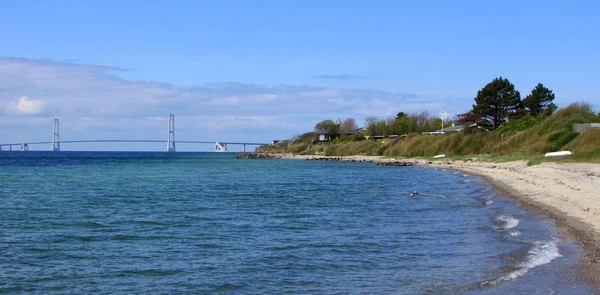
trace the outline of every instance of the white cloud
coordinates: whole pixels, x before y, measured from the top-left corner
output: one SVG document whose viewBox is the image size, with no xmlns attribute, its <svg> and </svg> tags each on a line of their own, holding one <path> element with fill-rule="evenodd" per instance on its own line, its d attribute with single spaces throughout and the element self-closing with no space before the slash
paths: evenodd
<svg viewBox="0 0 600 295">
<path fill-rule="evenodd" d="M 135 138 L 161 139 L 166 137 L 168 113 L 176 114 L 177 138 L 181 140 L 262 141 L 285 138 L 311 130 L 315 121 L 351 117 L 360 121 L 368 116 L 394 116 L 398 111 L 409 112 L 427 111 L 437 114 L 442 108 L 447 112 L 452 112 L 456 105 L 442 100 L 425 100 L 415 95 L 374 89 L 285 85 L 269 86 L 229 82 L 207 84 L 191 87 L 177 87 L 167 84 L 148 81 L 130 81 L 119 78 L 117 74 L 123 69 L 102 66 L 13 58 L 0 58 L 0 106 L 5 106 L 5 114 L 0 119 L 0 128 L 11 131 L 3 134 L 0 142 L 24 140 L 48 140 L 53 118 L 61 118 L 61 139 L 103 139 L 109 136 L 120 139 Z M 16 103 L 15 97 L 22 97 Z"/>
<path fill-rule="evenodd" d="M 40 100 L 32 100 L 25 96 L 21 96 L 19 100 L 15 103 L 16 102 L 9 102 L 6 108 L 7 113 L 11 114 L 39 114 L 44 108 L 44 103 Z"/>
</svg>

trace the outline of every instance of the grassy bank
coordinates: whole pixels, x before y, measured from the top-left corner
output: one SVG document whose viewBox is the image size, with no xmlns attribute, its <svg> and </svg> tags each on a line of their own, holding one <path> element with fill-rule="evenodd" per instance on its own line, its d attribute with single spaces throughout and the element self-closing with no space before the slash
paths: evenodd
<svg viewBox="0 0 600 295">
<path fill-rule="evenodd" d="M 440 135 L 432 135 L 410 134 L 406 137 L 398 138 L 391 140 L 359 140 L 350 137 L 338 139 L 325 143 L 315 143 L 309 139 L 301 140 L 291 143 L 285 141 L 277 145 L 259 147 L 259 151 L 279 153 L 288 153 L 308 155 L 345 156 L 354 155 L 380 155 L 394 157 L 429 157 L 439 154 L 445 154 L 449 157 L 466 159 L 474 157 L 500 161 L 507 160 L 528 160 L 531 164 L 543 161 L 543 153 L 565 150 L 573 152 L 572 156 L 565 158 L 553 158 L 553 161 L 571 161 L 600 162 L 600 128 L 591 128 L 581 134 L 575 132 L 571 129 L 574 123 L 600 122 L 600 115 L 594 113 L 589 104 L 573 104 L 547 117 L 541 117 L 537 118 L 528 116 L 518 120 L 510 122 L 498 129 L 488 132 L 469 134 L 462 132 Z"/>
</svg>

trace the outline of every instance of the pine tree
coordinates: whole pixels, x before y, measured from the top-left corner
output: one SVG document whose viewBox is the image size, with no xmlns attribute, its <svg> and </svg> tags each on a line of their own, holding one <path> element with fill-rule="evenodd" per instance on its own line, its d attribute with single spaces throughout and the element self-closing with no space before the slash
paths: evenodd
<svg viewBox="0 0 600 295">
<path fill-rule="evenodd" d="M 488 124 L 491 129 L 496 129 L 507 119 L 508 115 L 516 111 L 521 104 L 520 93 L 516 91 L 513 84 L 507 79 L 500 77 L 495 79 L 480 90 L 479 90 L 475 99 L 476 104 L 473 107 L 473 113 L 481 117 L 484 122 Z"/>
<path fill-rule="evenodd" d="M 523 105 L 528 111 L 532 116 L 538 116 L 542 113 L 548 110 L 548 111 L 553 112 L 557 107 L 553 103 L 555 96 L 553 92 L 549 89 L 545 87 L 540 82 L 538 84 L 524 100 L 523 98 Z"/>
</svg>

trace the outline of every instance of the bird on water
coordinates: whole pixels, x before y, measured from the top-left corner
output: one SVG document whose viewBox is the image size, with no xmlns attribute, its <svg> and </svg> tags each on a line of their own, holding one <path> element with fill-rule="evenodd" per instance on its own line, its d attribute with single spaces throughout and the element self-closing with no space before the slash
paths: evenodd
<svg viewBox="0 0 600 295">
<path fill-rule="evenodd" d="M 409 192 L 409 196 L 411 199 L 417 195 L 434 196 L 443 197 L 441 198 L 447 199 L 447 197 L 443 195 L 437 194 L 421 193 L 415 191 L 413 192 Z"/>
<path fill-rule="evenodd" d="M 376 192 L 382 193 L 399 194 L 408 194 L 411 199 L 418 195 L 428 196 L 432 196 L 441 197 L 447 200 L 448 198 L 444 195 L 439 194 L 421 193 L 416 191 L 410 192 L 387 191 L 380 190 L 364 191 L 359 191 L 347 190 L 347 192 L 352 193 L 357 193 Z"/>
</svg>

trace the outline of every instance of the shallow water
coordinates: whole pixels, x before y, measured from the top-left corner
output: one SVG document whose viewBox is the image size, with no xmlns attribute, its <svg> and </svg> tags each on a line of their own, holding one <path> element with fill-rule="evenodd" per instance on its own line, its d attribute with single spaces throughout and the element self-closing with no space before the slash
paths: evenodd
<svg viewBox="0 0 600 295">
<path fill-rule="evenodd" d="M 0 152 L 0 293 L 102 293 L 119 294 L 140 293 L 301 294 L 364 293 L 387 294 L 491 294 L 511 292 L 534 294 L 590 294 L 592 289 L 577 280 L 574 269 L 582 254 L 578 246 L 562 239 L 549 221 L 542 220 L 497 195 L 475 177 L 456 172 L 417 167 L 382 167 L 367 163 L 322 162 L 291 160 L 235 160 L 232 154 L 201 153 L 33 152 Z M 448 201 L 438 197 L 420 196 L 412 199 L 395 191 L 416 191 L 447 195 Z"/>
</svg>

